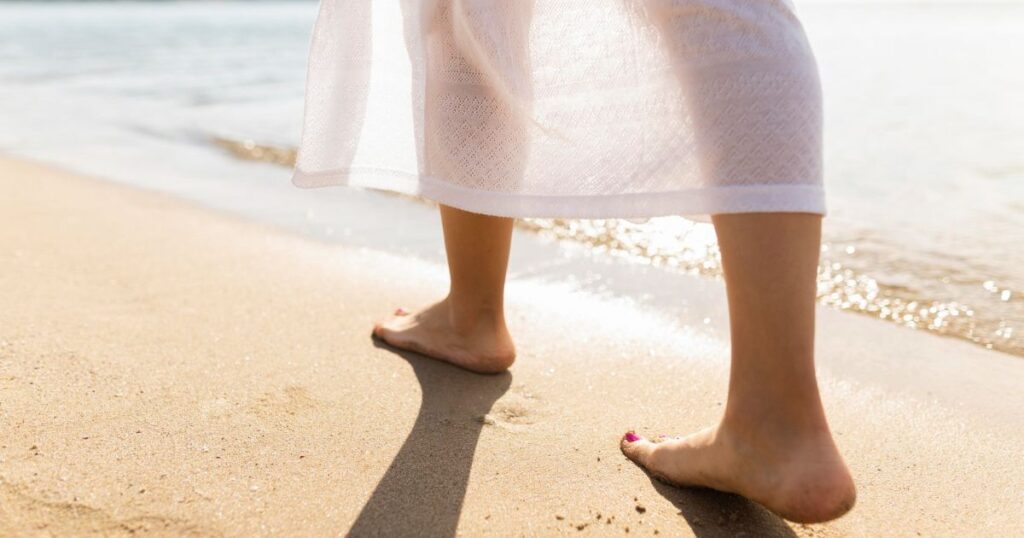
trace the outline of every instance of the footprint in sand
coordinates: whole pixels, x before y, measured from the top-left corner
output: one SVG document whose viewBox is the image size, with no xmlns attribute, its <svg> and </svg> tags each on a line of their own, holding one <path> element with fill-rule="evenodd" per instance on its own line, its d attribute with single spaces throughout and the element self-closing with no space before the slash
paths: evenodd
<svg viewBox="0 0 1024 538">
<path fill-rule="evenodd" d="M 1 482 L 0 487 L 0 506 L 4 507 L 6 513 L 17 516 L 17 526 L 25 530 L 40 530 L 39 535 L 80 535 L 87 530 L 90 535 L 109 536 L 134 535 L 138 534 L 168 536 L 207 536 L 220 534 L 214 529 L 203 527 L 188 520 L 162 515 L 143 515 L 122 519 L 118 514 L 124 510 L 109 510 L 63 499 L 56 495 L 47 495 L 31 491 L 27 486 Z M 1 522 L 0 527 L 6 527 Z"/>
<path fill-rule="evenodd" d="M 539 399 L 523 387 L 515 387 L 495 403 L 490 413 L 477 418 L 480 422 L 486 426 L 496 427 L 511 431 L 518 431 L 536 422 L 539 418 Z"/>
<path fill-rule="evenodd" d="M 301 386 L 291 385 L 279 391 L 267 392 L 257 399 L 250 407 L 251 411 L 258 415 L 264 416 L 293 417 L 306 413 L 321 406 L 321 402 L 310 394 L 308 390 Z"/>
</svg>

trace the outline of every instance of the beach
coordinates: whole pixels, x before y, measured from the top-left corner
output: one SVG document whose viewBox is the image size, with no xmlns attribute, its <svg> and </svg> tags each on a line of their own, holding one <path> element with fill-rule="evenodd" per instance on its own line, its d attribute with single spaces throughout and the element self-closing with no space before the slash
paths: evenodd
<svg viewBox="0 0 1024 538">
<path fill-rule="evenodd" d="M 826 187 L 829 216 L 824 225 L 819 299 L 832 307 L 968 341 L 1024 358 L 1024 251 L 1014 247 L 1024 241 L 1024 93 L 1024 71 L 1004 67 L 1024 64 L 1024 47 L 1019 46 L 1024 10 L 1022 2 L 892 2 L 795 0 L 819 65 L 824 92 Z M 376 247 L 418 234 L 408 217 L 412 203 L 387 197 L 354 195 L 343 189 L 319 190 L 316 196 L 299 195 L 287 180 L 301 128 L 310 33 L 319 9 L 316 1 L 209 2 L 186 0 L 171 2 L 101 1 L 0 2 L 0 150 L 110 180 L 167 193 L 345 243 L 362 241 Z M 709 226 L 667 216 L 641 225 L 619 220 L 547 219 L 529 224 L 600 251 L 613 251 L 678 272 L 721 278 L 714 236 Z M 388 222 L 387 234 L 370 224 L 378 219 Z M 418 249 L 414 240 L 399 246 Z"/>
<path fill-rule="evenodd" d="M 22 160 L 2 158 L 0 165 L 0 535 L 373 535 L 492 535 L 901 536 L 1014 535 L 1024 532 L 1024 390 L 1024 361 L 976 345 L 822 307 L 818 319 L 819 377 L 831 426 L 858 482 L 858 504 L 848 516 L 824 525 L 790 525 L 742 498 L 703 490 L 673 488 L 654 481 L 620 455 L 617 440 L 631 427 L 649 435 L 685 433 L 715 422 L 721 412 L 727 381 L 728 347 L 722 284 L 709 278 L 674 277 L 672 285 L 659 286 L 653 273 L 633 282 L 642 269 L 581 259 L 567 263 L 564 275 L 580 274 L 580 266 L 659 296 L 650 300 L 628 294 L 587 292 L 566 276 L 513 271 L 509 284 L 509 319 L 520 355 L 508 374 L 482 377 L 421 357 L 378 347 L 369 336 L 372 322 L 397 307 L 423 305 L 445 292 L 445 265 L 422 257 L 324 242 L 161 194 L 134 189 Z M 548 248 L 517 238 L 518 256 Z M 667 316 L 656 301 L 683 303 L 680 315 Z"/>
</svg>

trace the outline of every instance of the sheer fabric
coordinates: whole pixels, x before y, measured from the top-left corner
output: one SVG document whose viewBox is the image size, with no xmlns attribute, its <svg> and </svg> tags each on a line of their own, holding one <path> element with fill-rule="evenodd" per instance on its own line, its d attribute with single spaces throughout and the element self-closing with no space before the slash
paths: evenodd
<svg viewBox="0 0 1024 538">
<path fill-rule="evenodd" d="M 770 211 L 825 212 L 821 150 L 822 113 L 820 87 L 815 61 L 791 2 L 779 0 L 322 0 L 313 36 L 307 86 L 305 125 L 293 182 L 302 188 L 344 184 L 414 194 L 472 212 L 513 217 L 623 218 Z"/>
</svg>

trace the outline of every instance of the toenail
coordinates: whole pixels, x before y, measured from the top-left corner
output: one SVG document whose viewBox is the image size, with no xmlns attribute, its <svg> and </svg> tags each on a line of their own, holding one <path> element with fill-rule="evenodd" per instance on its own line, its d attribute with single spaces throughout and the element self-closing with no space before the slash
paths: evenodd
<svg viewBox="0 0 1024 538">
<path fill-rule="evenodd" d="M 631 431 L 626 433 L 625 436 L 626 441 L 631 443 L 640 440 L 641 438 Z"/>
<path fill-rule="evenodd" d="M 403 308 L 400 307 L 395 310 L 394 315 L 401 316 L 407 315 L 409 313 Z"/>
</svg>

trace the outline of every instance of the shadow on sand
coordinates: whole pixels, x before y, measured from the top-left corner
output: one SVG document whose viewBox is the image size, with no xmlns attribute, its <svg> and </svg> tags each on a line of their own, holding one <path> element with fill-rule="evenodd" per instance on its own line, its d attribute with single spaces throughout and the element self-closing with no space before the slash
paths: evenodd
<svg viewBox="0 0 1024 538">
<path fill-rule="evenodd" d="M 740 496 L 702 488 L 681 488 L 666 484 L 651 477 L 652 484 L 659 493 L 674 504 L 695 535 L 700 538 L 731 538 L 736 536 L 789 538 L 798 536 L 785 521 L 765 508 Z"/>
<path fill-rule="evenodd" d="M 510 388 L 512 376 L 508 373 L 492 376 L 474 374 L 414 353 L 401 351 L 374 340 L 375 347 L 391 351 L 409 362 L 421 386 L 422 404 L 412 430 L 350 530 L 349 536 L 455 536 L 476 446 L 483 424 L 482 417 L 490 411 L 493 405 Z"/>
<path fill-rule="evenodd" d="M 412 430 L 351 528 L 349 536 L 455 536 L 465 495 L 476 446 L 483 424 L 482 418 L 510 388 L 512 377 L 508 372 L 493 377 L 474 374 L 417 354 L 396 349 L 374 339 L 375 346 L 392 352 L 409 362 L 421 386 L 422 403 Z M 761 506 L 739 496 L 700 488 L 678 488 L 651 478 L 654 489 L 675 505 L 696 536 L 703 538 L 745 536 L 795 537 L 793 530 L 780 518 Z"/>
</svg>

